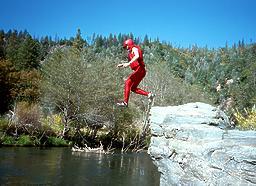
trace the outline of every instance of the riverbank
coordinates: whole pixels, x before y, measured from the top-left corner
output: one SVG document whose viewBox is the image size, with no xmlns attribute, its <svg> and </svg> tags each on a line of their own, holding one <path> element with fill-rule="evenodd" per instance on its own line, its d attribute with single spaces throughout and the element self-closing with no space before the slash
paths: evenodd
<svg viewBox="0 0 256 186">
<path fill-rule="evenodd" d="M 105 149 L 119 149 L 123 152 L 131 151 L 135 152 L 147 149 L 150 139 L 150 135 L 145 136 L 141 139 L 141 133 L 139 128 L 132 125 L 128 125 L 125 129 L 121 128 L 124 125 L 118 125 L 114 130 L 110 128 L 103 127 L 99 129 L 91 129 L 87 127 L 77 129 L 71 126 L 68 131 L 67 130 L 63 136 L 61 132 L 63 124 L 57 120 L 50 123 L 40 123 L 40 125 L 16 124 L 15 123 L 3 118 L 0 118 L 0 146 L 5 146 L 46 147 L 66 147 L 77 146 L 82 148 L 84 147 L 97 148 L 101 146 Z"/>
</svg>

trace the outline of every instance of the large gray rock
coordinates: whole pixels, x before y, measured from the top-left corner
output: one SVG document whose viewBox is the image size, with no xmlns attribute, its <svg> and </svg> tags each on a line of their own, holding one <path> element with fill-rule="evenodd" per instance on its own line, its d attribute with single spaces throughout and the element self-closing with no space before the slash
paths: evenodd
<svg viewBox="0 0 256 186">
<path fill-rule="evenodd" d="M 221 111 L 210 105 L 202 103 L 190 103 L 185 105 L 165 107 L 154 107 L 151 109 L 150 126 L 152 134 L 150 146 L 148 152 L 161 173 L 160 183 L 162 186 L 177 185 L 256 185 L 256 131 L 245 131 L 231 130 L 227 116 Z"/>
</svg>

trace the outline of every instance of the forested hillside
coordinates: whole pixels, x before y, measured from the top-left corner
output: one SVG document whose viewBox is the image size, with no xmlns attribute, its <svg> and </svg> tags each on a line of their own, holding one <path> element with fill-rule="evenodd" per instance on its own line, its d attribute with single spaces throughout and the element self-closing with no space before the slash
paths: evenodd
<svg viewBox="0 0 256 186">
<path fill-rule="evenodd" d="M 99 142 L 104 140 L 107 146 L 113 142 L 122 146 L 121 142 L 126 145 L 135 139 L 143 119 L 147 103 L 146 98 L 136 95 L 131 95 L 131 102 L 128 109 L 115 109 L 115 103 L 123 98 L 123 78 L 130 73 L 130 69 L 122 70 L 117 69 L 116 65 L 126 58 L 126 53 L 121 46 L 125 38 L 131 38 L 142 47 L 148 74 L 140 86 L 157 94 L 154 105 L 176 105 L 189 102 L 201 101 L 214 104 L 227 112 L 236 123 L 243 122 L 250 116 L 255 121 L 255 110 L 252 109 L 256 101 L 256 43 L 246 44 L 241 40 L 229 47 L 210 49 L 206 47 L 202 48 L 195 46 L 188 48 L 175 47 L 171 43 L 161 42 L 157 39 L 152 39 L 147 36 L 141 38 L 128 34 L 110 35 L 106 37 L 94 34 L 86 39 L 82 37 L 79 28 L 75 37 L 67 39 L 46 37 L 40 38 L 34 38 L 26 31 L 11 30 L 7 32 L 0 31 L 0 112 L 2 116 L 1 123 L 1 143 L 6 144 L 20 143 L 20 137 L 30 145 L 53 145 L 58 142 L 65 144 L 66 140 L 84 144 L 89 139 Z M 255 124 L 250 123 L 244 127 L 254 128 Z"/>
</svg>

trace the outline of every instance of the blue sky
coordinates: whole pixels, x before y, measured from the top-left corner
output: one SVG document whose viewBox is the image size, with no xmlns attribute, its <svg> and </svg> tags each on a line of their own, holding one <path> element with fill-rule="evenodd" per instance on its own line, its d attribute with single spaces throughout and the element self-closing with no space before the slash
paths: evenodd
<svg viewBox="0 0 256 186">
<path fill-rule="evenodd" d="M 1 2 L 0 21 L 0 29 L 7 31 L 10 29 L 26 30 L 35 37 L 48 36 L 63 38 L 68 38 L 75 35 L 78 28 L 81 29 L 82 35 L 85 39 L 94 33 L 106 36 L 111 33 L 115 34 L 122 33 L 133 33 L 135 36 L 144 37 L 146 34 L 153 39 L 158 37 L 162 41 L 166 41 L 171 43 L 176 46 L 187 47 L 194 44 L 201 46 L 216 47 L 214 48 L 225 46 L 226 42 L 230 45 L 244 39 L 245 43 L 256 42 L 256 0 L 131 0 L 127 1 L 115 0 L 4 0 Z"/>
</svg>

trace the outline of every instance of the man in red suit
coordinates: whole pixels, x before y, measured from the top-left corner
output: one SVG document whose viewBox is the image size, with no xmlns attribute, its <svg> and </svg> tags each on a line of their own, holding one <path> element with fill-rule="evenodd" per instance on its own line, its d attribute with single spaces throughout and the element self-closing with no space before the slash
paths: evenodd
<svg viewBox="0 0 256 186">
<path fill-rule="evenodd" d="M 145 65 L 143 59 L 143 53 L 140 47 L 134 44 L 133 40 L 131 39 L 126 39 L 123 44 L 123 48 L 127 49 L 128 51 L 128 62 L 119 64 L 118 65 L 117 67 L 125 67 L 123 68 L 130 66 L 130 67 L 133 71 L 128 77 L 125 82 L 124 95 L 124 100 L 121 102 L 116 104 L 121 107 L 126 107 L 129 105 L 128 104 L 130 93 L 131 90 L 137 94 L 143 95 L 148 97 L 149 101 L 153 101 L 154 96 L 155 95 L 150 92 L 145 91 L 137 87 L 144 77 L 145 77 L 146 73 Z"/>
</svg>

